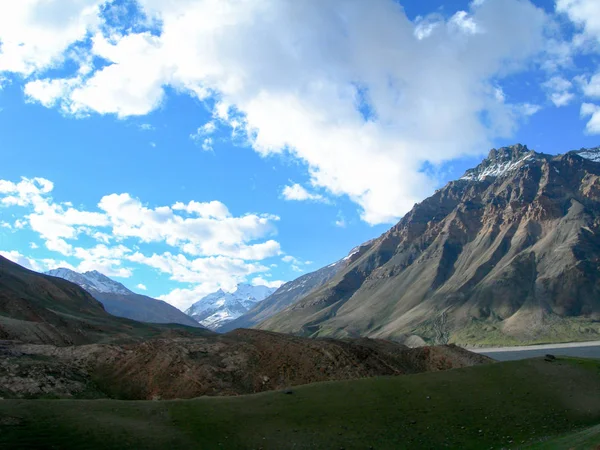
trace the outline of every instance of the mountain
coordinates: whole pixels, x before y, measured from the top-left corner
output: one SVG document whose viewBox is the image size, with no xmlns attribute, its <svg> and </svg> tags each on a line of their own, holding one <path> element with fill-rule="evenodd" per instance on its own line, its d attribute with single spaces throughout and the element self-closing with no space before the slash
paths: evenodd
<svg viewBox="0 0 600 450">
<path fill-rule="evenodd" d="M 371 242 L 368 242 L 350 251 L 347 256 L 336 262 L 311 273 L 306 274 L 294 280 L 283 285 L 267 298 L 239 317 L 220 326 L 216 331 L 223 332 L 227 332 L 239 328 L 250 328 L 256 325 L 283 310 L 321 286 L 332 278 L 361 254 L 369 248 Z"/>
<path fill-rule="evenodd" d="M 66 268 L 59 268 L 48 271 L 44 274 L 65 279 L 79 285 L 88 292 L 96 292 L 127 295 L 134 293 L 121 284 L 111 279 L 97 271 L 91 271 L 83 273 L 79 273 Z"/>
<path fill-rule="evenodd" d="M 310 339 L 256 330 L 239 330 L 225 334 L 216 334 L 205 329 L 173 325 L 141 323 L 108 314 L 100 303 L 81 287 L 67 280 L 30 271 L 0 256 L 0 397 L 5 398 L 67 397 L 137 399 L 168 398 L 190 398 L 205 395 L 235 395 L 258 392 L 318 381 L 350 379 L 381 375 L 395 375 L 442 370 L 490 362 L 489 358 L 452 346 L 413 349 L 388 341 L 364 339 L 352 340 Z M 240 286 L 239 293 L 268 292 Z"/>
<path fill-rule="evenodd" d="M 114 316 L 105 311 L 103 305 L 88 292 L 76 284 L 61 278 L 45 275 L 26 269 L 0 256 L 0 340 L 56 346 L 68 346 L 101 342 L 134 342 L 152 337 L 173 337 L 192 336 L 212 334 L 209 330 L 173 325 L 154 325 L 141 323 Z"/>
<path fill-rule="evenodd" d="M 253 286 L 245 284 L 238 284 L 235 291 L 230 293 L 226 292 L 220 289 L 216 292 L 207 295 L 192 305 L 185 313 L 202 325 L 210 329 L 215 330 L 233 320 L 241 316 L 273 293 L 277 289 L 264 286 Z"/>
<path fill-rule="evenodd" d="M 326 283 L 287 308 L 259 324 L 258 328 L 311 336 L 365 336 L 394 339 L 405 334 L 417 335 L 429 342 L 453 342 L 476 345 L 594 340 L 600 336 L 600 148 L 586 149 L 555 155 L 539 154 L 520 144 L 491 151 L 483 162 L 414 207 L 401 221 L 373 242 L 368 249 Z"/>
<path fill-rule="evenodd" d="M 176 308 L 165 302 L 132 292 L 122 284 L 115 281 L 96 271 L 85 272 L 83 274 L 64 268 L 47 271 L 46 275 L 62 278 L 77 284 L 87 291 L 96 299 L 102 303 L 107 312 L 119 317 L 123 317 L 142 322 L 155 323 L 176 323 L 189 326 L 198 327 L 198 323 Z"/>
</svg>

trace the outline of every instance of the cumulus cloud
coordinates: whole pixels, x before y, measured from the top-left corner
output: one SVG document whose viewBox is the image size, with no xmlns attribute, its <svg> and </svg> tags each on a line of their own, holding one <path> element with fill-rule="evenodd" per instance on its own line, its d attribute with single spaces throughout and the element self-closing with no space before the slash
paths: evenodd
<svg viewBox="0 0 600 450">
<path fill-rule="evenodd" d="M 16 263 L 26 268 L 31 270 L 40 271 L 40 265 L 33 259 L 25 256 L 19 252 L 14 250 L 8 251 L 4 250 L 0 250 L 0 255 L 11 261 Z"/>
<path fill-rule="evenodd" d="M 593 0 L 556 0 L 556 10 L 565 14 L 582 30 L 582 34 L 574 36 L 574 45 L 586 39 L 594 40 L 596 44 L 595 52 L 600 54 L 600 2 Z M 586 132 L 589 134 L 600 134 L 600 112 L 598 106 L 590 103 L 583 103 L 581 107 L 581 117 L 585 118 L 592 116 L 586 125 Z M 593 98 L 600 98 L 600 72 L 593 75 L 589 80 L 586 76 L 579 77 L 581 87 L 585 96 Z"/>
<path fill-rule="evenodd" d="M 556 107 L 566 106 L 576 97 L 571 91 L 573 86 L 572 82 L 560 76 L 554 76 L 544 83 L 543 86 L 546 89 L 548 97 Z"/>
<path fill-rule="evenodd" d="M 129 277 L 133 275 L 132 262 L 156 269 L 178 282 L 195 284 L 192 289 L 178 289 L 164 298 L 171 299 L 179 305 L 186 301 L 190 303 L 197 299 L 185 295 L 220 287 L 232 287 L 254 274 L 270 270 L 259 261 L 282 254 L 280 243 L 268 237 L 276 232 L 275 223 L 280 217 L 268 214 L 248 214 L 234 217 L 223 203 L 218 201 L 200 202 L 193 200 L 187 203 L 177 202 L 170 206 L 149 207 L 127 193 L 104 195 L 97 204 L 98 211 L 77 210 L 68 202 L 57 202 L 50 196 L 55 184 L 43 178 L 23 179 L 18 182 L 0 179 L 0 206 L 25 208 L 26 212 L 20 222 L 39 234 L 48 250 L 76 259 L 78 263 L 74 270 L 81 272 L 96 270 L 108 276 Z M 46 270 L 54 265 L 54 260 L 37 261 L 12 251 L 10 258 L 37 270 Z M 145 244 L 162 244 L 174 248 L 176 252 L 146 254 L 138 247 Z M 82 234 L 97 241 L 96 245 L 88 247 L 79 244 Z M 125 242 L 134 242 L 133 251 Z"/>
<path fill-rule="evenodd" d="M 584 78 L 582 80 L 582 87 L 584 95 L 593 98 L 600 98 L 600 73 L 597 73 L 588 80 Z"/>
<path fill-rule="evenodd" d="M 0 72 L 6 71 L 25 75 L 60 64 L 65 59 L 65 52 L 73 43 L 83 40 L 90 31 L 96 29 L 100 23 L 99 8 L 107 0 L 66 0 L 59 2 L 31 0 L 21 0 L 16 2 L 6 1 L 0 3 L 0 41 L 2 45 L 0 51 Z"/>
<path fill-rule="evenodd" d="M 421 170 L 426 161 L 435 165 L 460 156 L 480 154 L 493 138 L 509 136 L 531 109 L 497 99 L 493 87 L 497 80 L 526 66 L 530 59 L 544 50 L 544 31 L 549 17 L 528 1 L 504 0 L 473 2 L 467 11 L 459 11 L 447 19 L 435 14 L 410 22 L 401 6 L 393 0 L 267 1 L 202 0 L 138 1 L 145 14 L 161 25 L 156 33 L 121 28 L 106 35 L 82 14 L 72 14 L 78 31 L 67 35 L 73 44 L 86 33 L 93 35 L 89 56 L 100 58 L 108 64 L 87 73 L 61 79 L 42 78 L 28 82 L 26 94 L 46 105 L 59 105 L 63 110 L 77 115 L 93 113 L 112 114 L 122 117 L 147 114 L 162 105 L 167 86 L 201 99 L 214 98 L 213 123 L 231 127 L 234 137 L 241 138 L 263 156 L 286 152 L 307 165 L 311 184 L 335 195 L 345 195 L 360 206 L 364 220 L 372 224 L 394 221 L 435 188 L 438 181 Z M 212 149 L 209 125 L 198 144 L 205 149 Z M 23 22 L 8 10 L 8 20 Z"/>
<path fill-rule="evenodd" d="M 600 37 L 600 3 L 595 0 L 556 0 L 556 11 L 567 14 L 573 22 L 583 27 L 585 33 L 591 36 Z"/>
<path fill-rule="evenodd" d="M 147 289 L 147 287 L 143 284 L 141 283 L 136 286 L 136 287 L 141 290 L 146 291 Z"/>
<path fill-rule="evenodd" d="M 285 186 L 282 192 L 282 195 L 285 200 L 304 201 L 315 201 L 322 202 L 326 200 L 322 195 L 310 192 L 300 185 L 296 183 L 296 184 Z"/>
<path fill-rule="evenodd" d="M 586 126 L 586 132 L 589 134 L 600 134 L 600 106 L 594 104 L 588 103 L 583 103 L 581 107 L 580 113 L 582 118 L 592 116 Z"/>
<path fill-rule="evenodd" d="M 266 280 L 262 277 L 259 276 L 252 279 L 252 284 L 255 286 L 265 286 L 271 288 L 278 288 L 282 286 L 285 282 L 280 280 L 276 280 L 270 281 Z"/>
</svg>

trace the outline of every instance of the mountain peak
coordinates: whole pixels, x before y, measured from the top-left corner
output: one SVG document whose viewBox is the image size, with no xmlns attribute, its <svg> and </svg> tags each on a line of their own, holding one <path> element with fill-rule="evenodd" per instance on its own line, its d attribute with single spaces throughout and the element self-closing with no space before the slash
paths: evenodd
<svg viewBox="0 0 600 450">
<path fill-rule="evenodd" d="M 483 181 L 489 177 L 498 177 L 515 170 L 524 165 L 526 161 L 533 159 L 538 155 L 535 151 L 530 150 L 526 145 L 518 144 L 496 149 L 491 149 L 487 158 L 482 161 L 477 167 L 467 170 L 460 179 L 470 181 Z"/>
<path fill-rule="evenodd" d="M 79 273 L 67 268 L 59 268 L 48 271 L 44 274 L 61 278 L 62 278 L 77 284 L 89 292 L 94 292 L 126 295 L 133 293 L 122 284 L 95 270 L 83 273 Z"/>
<path fill-rule="evenodd" d="M 499 148 L 499 149 L 492 148 L 489 153 L 487 159 L 491 161 L 505 161 L 509 159 L 512 160 L 517 160 L 521 158 L 531 152 L 526 145 L 518 144 L 513 145 Z"/>
<path fill-rule="evenodd" d="M 234 292 L 225 292 L 221 289 L 213 293 L 207 295 L 192 305 L 186 312 L 201 324 L 211 329 L 215 329 L 224 324 L 239 317 L 260 302 L 272 294 L 277 289 L 264 286 L 255 286 L 243 283 L 240 283 Z"/>
</svg>

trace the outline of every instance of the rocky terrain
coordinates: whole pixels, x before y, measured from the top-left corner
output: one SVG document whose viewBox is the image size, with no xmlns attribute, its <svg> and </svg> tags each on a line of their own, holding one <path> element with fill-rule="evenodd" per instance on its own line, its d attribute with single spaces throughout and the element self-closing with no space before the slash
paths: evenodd
<svg viewBox="0 0 600 450">
<path fill-rule="evenodd" d="M 188 398 L 203 395 L 233 395 L 257 392 L 319 381 L 351 379 L 382 375 L 396 375 L 440 370 L 486 363 L 490 359 L 453 346 L 411 348 L 389 341 L 365 339 L 353 340 L 311 339 L 255 330 L 237 330 L 221 336 L 204 329 L 172 325 L 145 324 L 113 316 L 105 311 L 101 303 L 80 287 L 64 279 L 38 274 L 0 257 L 0 349 L 0 398 L 28 398 L 51 397 L 147 399 L 158 398 Z"/>
<path fill-rule="evenodd" d="M 237 395 L 278 389 L 320 381 L 352 379 L 384 375 L 398 375 L 437 371 L 489 362 L 489 358 L 452 346 L 410 348 L 387 341 L 365 339 L 351 340 L 309 339 L 252 330 L 238 330 L 227 335 L 189 339 L 156 339 L 128 345 L 97 344 L 68 347 L 9 343 L 0 344 L 0 396 L 6 398 L 60 397 L 146 399 L 190 398 L 207 395 Z"/>
<path fill-rule="evenodd" d="M 195 327 L 199 326 L 197 322 L 176 308 L 166 302 L 132 292 L 122 284 L 115 281 L 96 271 L 80 273 L 64 268 L 60 268 L 46 272 L 46 275 L 63 278 L 80 286 L 89 293 L 97 300 L 101 302 L 108 313 L 119 317 L 123 317 L 142 322 L 155 323 L 176 323 Z"/>
<path fill-rule="evenodd" d="M 597 339 L 600 332 L 600 171 L 600 148 L 582 150 L 555 156 L 534 152 L 521 144 L 492 151 L 483 162 L 417 205 L 396 225 L 369 245 L 368 249 L 326 283 L 282 311 L 260 323 L 257 328 L 312 336 L 364 336 L 393 339 L 399 336 L 416 334 L 431 343 L 487 344 L 491 345 Z"/>
<path fill-rule="evenodd" d="M 214 334 L 205 328 L 191 327 L 175 324 L 148 324 L 114 316 L 106 312 L 102 304 L 89 293 L 77 285 L 61 278 L 45 275 L 26 269 L 0 256 L 0 340 L 15 341 L 37 344 L 49 344 L 59 346 L 77 345 L 101 342 L 135 342 L 154 337 L 190 337 Z"/>
</svg>

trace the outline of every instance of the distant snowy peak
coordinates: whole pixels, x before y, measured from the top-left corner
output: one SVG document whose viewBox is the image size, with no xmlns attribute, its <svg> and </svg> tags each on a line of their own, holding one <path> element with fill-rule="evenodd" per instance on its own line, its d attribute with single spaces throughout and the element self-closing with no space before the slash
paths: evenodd
<svg viewBox="0 0 600 450">
<path fill-rule="evenodd" d="M 580 150 L 572 151 L 571 153 L 575 154 L 585 159 L 591 160 L 595 162 L 600 162 L 600 147 L 596 147 L 594 148 L 586 149 L 584 148 Z"/>
<path fill-rule="evenodd" d="M 260 302 L 272 294 L 277 289 L 264 286 L 253 286 L 245 284 L 239 284 L 234 292 L 226 292 L 221 289 L 204 297 L 192 305 L 185 313 L 192 317 L 202 325 L 212 329 L 215 329 L 224 324 L 239 317 Z"/>
<path fill-rule="evenodd" d="M 94 292 L 125 295 L 134 293 L 128 289 L 122 284 L 111 279 L 97 271 L 91 271 L 83 273 L 79 273 L 65 268 L 59 268 L 45 272 L 48 275 L 62 278 L 77 284 L 89 292 Z"/>
<path fill-rule="evenodd" d="M 476 168 L 467 170 L 465 174 L 459 179 L 470 181 L 483 181 L 489 177 L 499 177 L 512 172 L 527 164 L 527 162 L 536 158 L 536 152 L 530 150 L 525 146 L 519 144 L 499 149 L 492 149 L 488 157 L 479 165 Z"/>
</svg>

